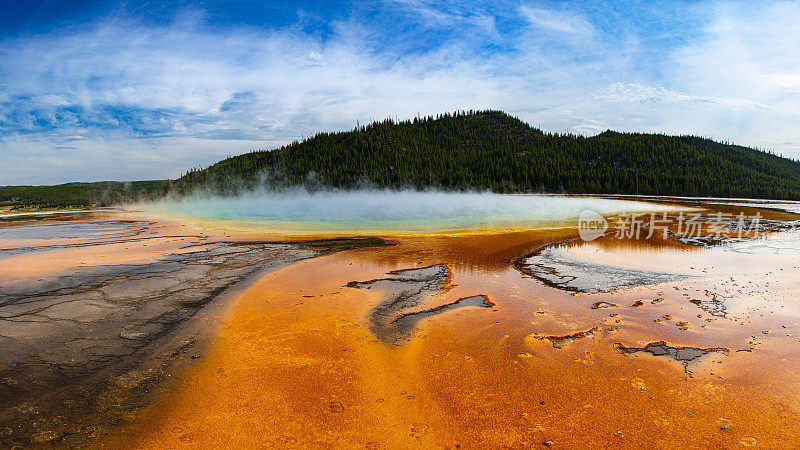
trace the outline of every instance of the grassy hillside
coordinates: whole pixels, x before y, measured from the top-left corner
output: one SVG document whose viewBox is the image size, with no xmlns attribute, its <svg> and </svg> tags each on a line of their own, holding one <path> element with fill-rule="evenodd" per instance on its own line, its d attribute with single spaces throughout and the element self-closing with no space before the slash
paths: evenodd
<svg viewBox="0 0 800 450">
<path fill-rule="evenodd" d="M 71 183 L 53 186 L 0 186 L 0 206 L 18 208 L 32 206 L 50 208 L 105 206 L 129 200 L 158 197 L 165 194 L 169 182 L 164 180 L 155 181 L 138 181 L 129 183 L 117 182 Z"/>
<path fill-rule="evenodd" d="M 498 110 L 451 114 L 396 123 L 388 120 L 345 132 L 326 133 L 270 151 L 258 151 L 226 159 L 203 170 L 191 170 L 173 184 L 180 193 L 200 187 L 230 193 L 255 187 L 263 183 L 274 185 L 310 184 L 353 189 L 360 186 L 460 189 L 476 188 L 504 192 L 547 192 L 670 195 L 800 199 L 800 163 L 768 153 L 740 146 L 723 144 L 698 137 L 608 132 L 589 138 L 572 135 L 544 133 Z"/>
</svg>

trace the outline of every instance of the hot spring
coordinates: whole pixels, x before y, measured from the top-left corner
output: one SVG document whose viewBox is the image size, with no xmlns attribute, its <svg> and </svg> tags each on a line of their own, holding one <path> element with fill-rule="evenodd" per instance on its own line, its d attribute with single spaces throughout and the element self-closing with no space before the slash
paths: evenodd
<svg viewBox="0 0 800 450">
<path fill-rule="evenodd" d="M 602 215 L 630 212 L 662 211 L 673 208 L 655 203 L 576 196 L 542 195 L 511 195 L 487 193 L 458 193 L 402 191 L 327 191 L 314 193 L 303 192 L 250 194 L 234 197 L 203 197 L 199 196 L 165 200 L 136 207 L 152 214 L 187 219 L 235 222 L 244 226 L 279 232 L 329 232 L 362 231 L 408 233 L 505 229 L 523 229 L 548 225 L 574 225 L 581 211 L 592 210 Z"/>
</svg>

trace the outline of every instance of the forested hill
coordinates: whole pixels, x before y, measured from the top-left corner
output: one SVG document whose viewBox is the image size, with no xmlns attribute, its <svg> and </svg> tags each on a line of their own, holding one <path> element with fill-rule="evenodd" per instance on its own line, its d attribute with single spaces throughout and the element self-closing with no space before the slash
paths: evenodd
<svg viewBox="0 0 800 450">
<path fill-rule="evenodd" d="M 0 208 L 20 209 L 29 207 L 58 208 L 97 206 L 105 206 L 123 202 L 158 198 L 164 196 L 168 191 L 170 183 L 168 180 L 155 180 L 153 181 L 136 181 L 127 183 L 112 181 L 81 183 L 83 182 L 69 183 L 52 186 L 0 186 Z"/>
<path fill-rule="evenodd" d="M 400 122 L 386 121 L 373 123 L 347 132 L 326 133 L 270 151 L 258 151 L 226 159 L 203 170 L 192 170 L 175 182 L 172 187 L 183 193 L 202 186 L 222 193 L 257 187 L 261 184 L 280 185 L 310 184 L 346 188 L 365 186 L 397 188 L 486 189 L 498 192 L 552 192 L 769 198 L 780 199 L 800 199 L 800 162 L 741 146 L 723 144 L 698 137 L 608 132 L 592 137 L 545 133 L 498 110 L 458 113 Z"/>
</svg>

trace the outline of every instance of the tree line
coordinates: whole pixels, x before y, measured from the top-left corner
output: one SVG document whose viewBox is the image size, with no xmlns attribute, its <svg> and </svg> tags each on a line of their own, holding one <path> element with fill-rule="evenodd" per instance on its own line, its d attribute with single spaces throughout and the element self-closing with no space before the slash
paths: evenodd
<svg viewBox="0 0 800 450">
<path fill-rule="evenodd" d="M 295 142 L 274 150 L 260 150 L 226 159 L 205 169 L 193 169 L 174 182 L 172 188 L 180 192 L 201 188 L 223 193 L 235 193 L 242 190 L 300 185 L 354 189 L 364 186 L 387 188 L 435 188 L 449 190 L 481 189 L 504 193 L 536 192 L 740 197 L 800 200 L 800 163 L 771 153 L 693 136 L 674 136 L 606 131 L 594 137 L 544 132 L 500 111 L 465 111 L 403 121 L 384 120 L 343 132 L 320 133 L 301 142 Z"/>
</svg>

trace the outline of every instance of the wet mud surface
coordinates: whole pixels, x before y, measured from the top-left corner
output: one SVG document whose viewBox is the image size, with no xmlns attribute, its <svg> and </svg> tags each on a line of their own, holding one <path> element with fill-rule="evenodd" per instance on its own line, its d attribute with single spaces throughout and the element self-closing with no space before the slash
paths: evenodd
<svg viewBox="0 0 800 450">
<path fill-rule="evenodd" d="M 540 340 L 546 340 L 551 342 L 554 348 L 563 348 L 567 345 L 581 339 L 593 338 L 601 332 L 599 327 L 594 327 L 591 329 L 577 332 L 566 335 L 551 335 L 535 333 L 529 336 L 530 338 Z"/>
<path fill-rule="evenodd" d="M 183 322 L 196 332 L 201 317 L 220 316 L 212 343 L 194 342 L 175 331 L 167 349 L 184 355 L 185 367 L 163 370 L 168 377 L 146 408 L 120 408 L 120 425 L 96 428 L 94 446 L 109 448 L 279 447 L 284 448 L 736 448 L 743 446 L 790 448 L 800 441 L 800 302 L 800 235 L 790 226 L 797 216 L 774 216 L 777 225 L 760 235 L 736 236 L 735 228 L 689 241 L 672 234 L 650 240 L 607 235 L 590 242 L 577 242 L 574 227 L 460 236 L 391 236 L 396 245 L 355 249 L 312 258 L 302 255 L 323 251 L 309 243 L 301 248 L 292 243 L 214 242 L 197 237 L 169 244 L 153 239 L 138 241 L 159 253 L 135 252 L 141 264 L 209 265 L 214 251 L 234 272 L 222 278 L 234 280 L 237 264 L 252 264 L 257 253 L 298 257 L 294 263 L 268 268 L 241 285 L 217 316 L 213 299 Z M 39 436 L 76 412 L 45 403 L 31 421 L 42 423 Z M 87 270 L 111 270 L 99 255 L 77 241 L 69 254 L 95 262 Z M 0 270 L 28 281 L 12 286 L 18 296 L 37 279 L 0 259 Z M 554 270 L 540 277 L 519 265 L 546 249 L 554 251 L 535 263 Z M 126 394 L 93 403 L 124 405 L 132 390 Z M 137 287 L 124 303 L 148 302 Z M 142 355 L 171 354 L 154 346 L 137 350 Z M 37 251 L 6 258 L 40 258 Z M 116 383 L 137 379 L 131 370 Z M 143 331 L 132 326 L 128 339 Z M 150 237 L 141 233 L 121 240 Z M 161 359 L 179 364 L 178 356 Z M 105 289 L 98 278 L 94 291 Z M 183 234 L 202 236 L 189 228 Z M 164 236 L 178 235 L 164 228 Z"/>
<path fill-rule="evenodd" d="M 138 234 L 137 226 L 147 222 L 125 221 L 108 221 L 92 221 L 49 223 L 23 224 L 15 226 L 0 227 L 0 239 L 4 241 L 19 239 L 56 240 L 90 238 L 118 238 L 134 236 Z"/>
<path fill-rule="evenodd" d="M 514 262 L 517 269 L 549 286 L 575 293 L 606 293 L 629 288 L 679 282 L 703 278 L 704 274 L 688 273 L 679 269 L 674 271 L 654 270 L 629 264 L 620 263 L 596 262 L 570 253 L 570 247 L 587 244 L 576 239 L 570 239 L 549 244 Z M 690 219 L 695 224 L 691 230 L 675 231 L 678 226 L 678 217 L 671 216 L 663 234 L 663 241 L 671 246 L 680 245 L 687 247 L 704 248 L 725 247 L 727 251 L 734 253 L 761 253 L 775 254 L 783 252 L 796 253 L 798 244 L 775 243 L 755 243 L 762 237 L 783 233 L 800 231 L 798 220 L 761 219 L 761 212 L 740 219 L 735 216 L 719 212 L 714 214 L 696 215 Z M 716 293 L 710 300 L 696 300 L 706 311 L 721 316 L 725 315 L 724 302 L 718 301 Z M 633 241 L 648 240 L 654 236 L 654 241 L 659 242 L 658 236 L 661 232 L 651 232 L 645 218 L 639 230 L 635 230 L 636 237 Z M 607 232 L 600 240 L 610 240 L 612 233 Z M 612 238 L 624 241 L 618 233 Z M 680 220 L 688 222 L 681 215 Z M 632 231 L 622 229 L 627 233 Z"/>
<path fill-rule="evenodd" d="M 451 277 L 451 270 L 446 266 L 440 264 L 421 268 L 396 270 L 388 273 L 389 277 L 360 282 L 350 282 L 345 286 L 353 288 L 372 289 L 380 292 L 386 299 L 373 309 L 369 316 L 371 332 L 383 342 L 396 344 L 401 340 L 408 340 L 419 321 L 459 308 L 472 307 L 490 308 L 495 306 L 486 296 L 480 295 L 464 297 L 452 302 L 425 309 L 418 309 L 431 295 L 449 290 L 449 281 Z"/>
<path fill-rule="evenodd" d="M 48 274 L 0 278 L 0 444 L 5 447 L 49 444 L 82 446 L 114 426 L 126 422 L 128 413 L 149 403 L 155 386 L 171 373 L 171 369 L 201 355 L 208 335 L 212 332 L 208 307 L 229 289 L 253 277 L 297 261 L 337 251 L 379 244 L 377 240 L 345 239 L 299 243 L 209 242 L 205 237 L 193 237 L 175 253 L 159 254 L 150 260 L 129 264 L 94 265 L 80 263 Z M 5 243 L 22 240 L 43 240 L 45 245 L 6 248 L 0 258 L 13 258 L 21 264 L 26 263 L 24 257 L 54 249 L 105 248 L 122 240 L 128 246 L 167 239 L 163 234 L 150 237 L 148 223 L 108 221 L 37 225 L 0 228 L 0 240 Z"/>
<path fill-rule="evenodd" d="M 11 212 L 0 213 L 0 227 L 30 224 L 39 224 L 51 222 L 58 222 L 82 220 L 90 220 L 94 218 L 98 215 L 98 210 L 58 210 L 56 211 Z"/>
<path fill-rule="evenodd" d="M 564 290 L 579 293 L 588 293 L 609 292 L 620 289 L 680 281 L 694 278 L 690 275 L 662 272 L 594 263 L 571 257 L 560 251 L 560 246 L 554 245 L 545 248 L 517 262 L 516 265 L 520 271 L 536 278 L 546 284 Z"/>
<path fill-rule="evenodd" d="M 730 354 L 730 349 L 720 347 L 706 348 L 682 346 L 672 346 L 663 341 L 649 343 L 642 347 L 627 347 L 620 343 L 615 343 L 614 348 L 621 354 L 627 355 L 638 353 L 643 353 L 658 357 L 661 356 L 670 358 L 683 364 L 686 372 L 691 373 L 689 369 L 689 364 L 711 353 L 718 353 L 726 355 Z"/>
</svg>

